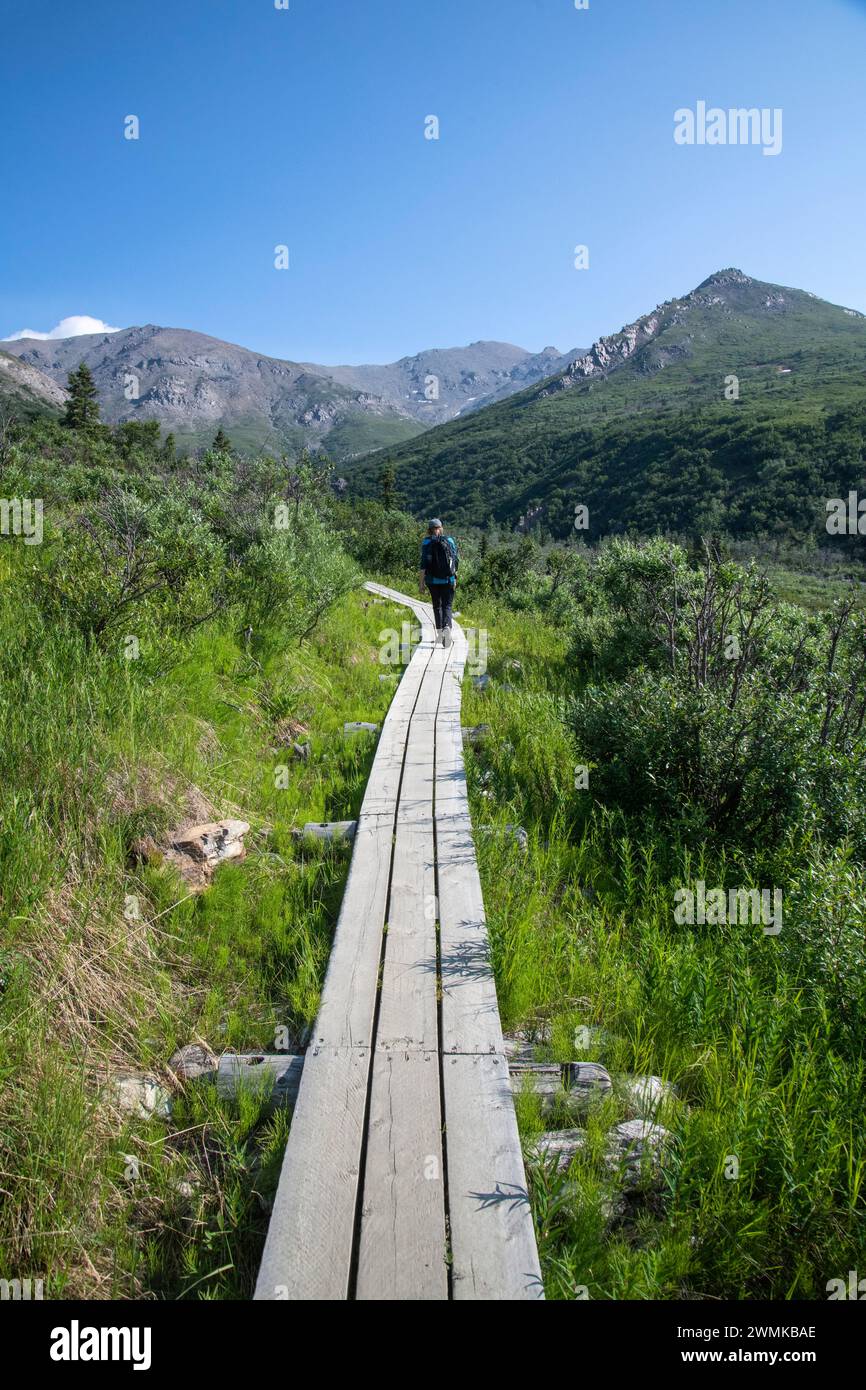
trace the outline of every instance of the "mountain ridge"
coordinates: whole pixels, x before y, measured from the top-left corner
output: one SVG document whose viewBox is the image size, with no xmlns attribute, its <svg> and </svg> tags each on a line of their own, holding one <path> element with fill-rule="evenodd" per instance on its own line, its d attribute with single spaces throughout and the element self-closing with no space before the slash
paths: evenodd
<svg viewBox="0 0 866 1390">
<path fill-rule="evenodd" d="M 764 299 L 764 307 L 769 311 L 782 310 L 785 304 L 785 294 L 806 297 L 827 305 L 809 292 L 757 280 L 732 267 L 712 274 L 693 290 L 681 298 L 666 301 L 621 329 L 617 334 L 606 335 L 597 340 L 587 353 L 576 356 L 566 367 L 561 375 L 568 378 L 568 385 L 597 374 L 606 374 L 653 341 L 657 341 L 661 333 L 668 329 L 685 323 L 684 315 L 697 306 L 708 308 L 727 305 L 725 296 L 703 292 L 735 286 L 747 292 L 757 286 L 761 295 L 764 289 L 771 291 Z M 650 370 L 661 370 L 673 357 L 685 355 L 681 351 L 671 353 L 671 359 L 654 358 Z M 843 306 L 831 306 L 852 317 L 866 319 L 866 315 Z"/>
<path fill-rule="evenodd" d="M 856 476 L 866 445 L 866 364 L 866 314 L 819 299 L 811 292 L 761 281 L 730 267 L 713 273 L 687 294 L 667 301 L 597 341 L 548 378 L 472 414 L 435 427 L 418 438 L 386 451 L 386 461 L 395 468 L 397 492 L 414 514 L 443 514 L 456 523 L 526 527 L 530 517 L 562 536 L 570 527 L 568 498 L 591 504 L 608 529 L 623 529 L 640 512 L 648 527 L 690 529 L 696 522 L 742 524 L 742 493 L 775 456 L 781 468 L 825 476 L 836 444 L 820 439 L 825 420 L 836 411 L 849 412 L 843 424 L 845 464 L 838 477 Z M 348 473 L 350 489 L 358 496 L 374 495 L 384 460 L 357 462 Z M 807 433 L 811 454 L 806 461 L 798 455 L 797 430 Z M 703 476 L 704 506 L 684 477 Z M 750 495 L 749 507 L 756 516 L 759 502 Z M 784 516 L 766 523 L 784 528 Z"/>
<path fill-rule="evenodd" d="M 426 350 L 390 364 L 330 367 L 274 357 L 192 330 L 146 323 L 110 333 L 103 332 L 64 339 L 16 339 L 5 344 L 8 354 L 62 388 L 70 371 L 84 361 L 93 373 L 104 419 L 113 425 L 128 420 L 155 419 L 183 445 L 207 445 L 221 426 L 241 450 L 292 451 L 302 447 L 325 448 L 337 461 L 406 440 L 426 428 L 472 410 L 547 376 L 570 356 L 549 348 L 536 355 L 511 344 L 482 339 L 465 347 Z"/>
<path fill-rule="evenodd" d="M 24 415 L 37 414 L 44 411 L 57 412 L 65 405 L 68 395 L 65 389 L 57 385 L 53 379 L 32 365 L 7 352 L 0 347 L 0 402 Z"/>
</svg>

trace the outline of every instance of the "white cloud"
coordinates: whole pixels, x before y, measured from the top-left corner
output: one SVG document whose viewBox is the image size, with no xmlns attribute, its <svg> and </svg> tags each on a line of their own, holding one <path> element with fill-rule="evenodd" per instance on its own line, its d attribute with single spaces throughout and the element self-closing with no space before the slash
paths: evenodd
<svg viewBox="0 0 866 1390">
<path fill-rule="evenodd" d="M 120 332 L 121 329 L 109 326 L 101 320 L 85 315 L 74 315 L 63 319 L 53 328 L 47 332 L 29 329 L 23 329 L 1 340 L 9 342 L 27 338 L 42 340 L 62 339 L 91 334 Z"/>
</svg>

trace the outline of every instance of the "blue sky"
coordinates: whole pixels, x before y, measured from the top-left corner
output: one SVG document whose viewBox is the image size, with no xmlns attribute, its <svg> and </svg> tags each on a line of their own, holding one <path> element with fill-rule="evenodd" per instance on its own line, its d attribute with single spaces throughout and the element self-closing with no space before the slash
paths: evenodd
<svg viewBox="0 0 866 1390">
<path fill-rule="evenodd" d="M 421 349 L 493 337 L 539 348 L 583 346 L 727 265 L 866 311 L 866 147 L 863 93 L 866 5 L 855 0 L 595 0 L 582 12 L 569 0 L 291 0 L 287 12 L 267 0 L 149 0 L 146 6 L 87 0 L 34 4 L 0 0 L 4 44 L 0 62 L 0 337 L 25 327 L 47 331 L 66 316 L 86 313 L 118 327 L 149 322 L 197 329 L 274 355 L 320 362 L 387 361 Z M 783 149 L 775 158 L 752 146 L 679 147 L 673 141 L 674 111 L 698 103 L 783 109 Z M 142 123 L 138 142 L 123 139 L 123 119 L 133 113 Z M 274 246 L 290 247 L 290 270 L 274 270 Z M 590 270 L 573 269 L 576 244 L 589 245 Z M 423 138 L 427 115 L 440 118 L 440 140 Z"/>
</svg>

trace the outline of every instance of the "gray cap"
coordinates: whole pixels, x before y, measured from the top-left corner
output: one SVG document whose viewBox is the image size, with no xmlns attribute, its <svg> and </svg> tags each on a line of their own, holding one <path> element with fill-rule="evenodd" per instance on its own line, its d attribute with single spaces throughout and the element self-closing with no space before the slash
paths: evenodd
<svg viewBox="0 0 866 1390">
<path fill-rule="evenodd" d="M 432 531 L 436 528 L 443 528 L 443 522 L 438 518 L 432 518 L 428 524 L 428 531 Z"/>
</svg>

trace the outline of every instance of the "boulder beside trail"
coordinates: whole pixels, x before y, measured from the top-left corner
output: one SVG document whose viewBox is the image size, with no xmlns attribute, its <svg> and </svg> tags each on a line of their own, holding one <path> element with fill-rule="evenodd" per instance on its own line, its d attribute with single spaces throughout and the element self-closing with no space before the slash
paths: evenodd
<svg viewBox="0 0 866 1390">
<path fill-rule="evenodd" d="M 672 1141 L 671 1133 L 663 1127 L 643 1119 L 634 1119 L 618 1125 L 608 1134 L 605 1162 L 609 1169 L 619 1171 L 625 1188 L 636 1188 L 655 1185 L 660 1183 L 664 1158 Z"/>
<path fill-rule="evenodd" d="M 215 1073 L 218 1065 L 217 1057 L 205 1043 L 190 1043 L 176 1050 L 168 1062 L 169 1070 L 181 1081 L 195 1080 L 202 1076 Z"/>
<path fill-rule="evenodd" d="M 542 1161 L 555 1158 L 557 1171 L 562 1172 L 567 1170 L 576 1154 L 586 1146 L 587 1136 L 585 1129 L 575 1128 L 542 1133 L 530 1146 L 529 1157 Z"/>
<path fill-rule="evenodd" d="M 102 1093 L 108 1103 L 125 1118 L 147 1119 L 153 1116 L 168 1118 L 171 1112 L 170 1098 L 155 1076 L 130 1071 L 113 1073 L 108 1079 Z"/>
<path fill-rule="evenodd" d="M 675 1098 L 675 1089 L 671 1084 L 654 1075 L 634 1075 L 619 1078 L 616 1085 L 616 1091 L 636 1119 L 655 1119 L 663 1108 Z"/>
<path fill-rule="evenodd" d="M 660 1186 L 665 1157 L 673 1141 L 673 1136 L 661 1126 L 642 1120 L 631 1120 L 618 1125 L 608 1132 L 604 1158 L 605 1166 L 611 1174 L 619 1177 L 626 1195 L 638 1197 L 641 1191 Z M 584 1149 L 588 1142 L 587 1131 L 581 1127 L 543 1132 L 531 1142 L 528 1149 L 528 1158 L 542 1161 L 555 1156 L 557 1171 L 566 1171 L 575 1155 Z"/>
<path fill-rule="evenodd" d="M 491 725 L 484 723 L 474 726 L 464 726 L 461 731 L 463 746 L 473 746 L 481 743 L 488 739 L 491 733 Z"/>
<path fill-rule="evenodd" d="M 169 847 L 164 856 L 165 861 L 173 864 L 194 890 L 200 890 L 208 886 L 217 867 L 224 862 L 242 860 L 246 853 L 242 838 L 251 830 L 248 823 L 239 819 L 229 818 L 224 820 L 198 824 L 173 834 Z"/>
<path fill-rule="evenodd" d="M 244 856 L 243 836 L 251 829 L 247 822 L 236 819 L 227 819 L 194 826 L 177 834 L 172 841 L 172 848 L 185 854 L 198 862 L 214 867 L 219 863 Z"/>
</svg>

